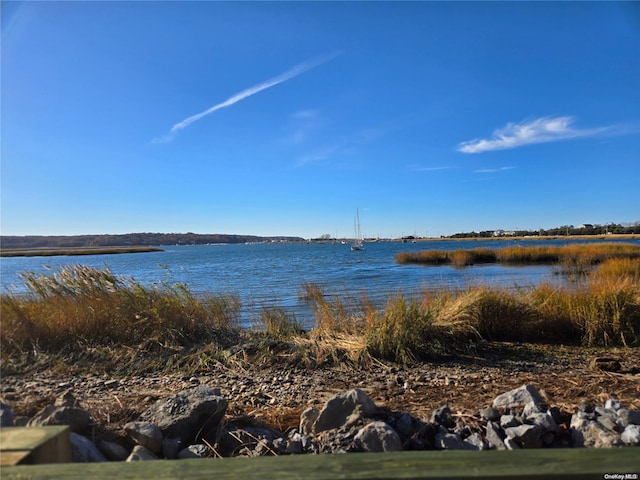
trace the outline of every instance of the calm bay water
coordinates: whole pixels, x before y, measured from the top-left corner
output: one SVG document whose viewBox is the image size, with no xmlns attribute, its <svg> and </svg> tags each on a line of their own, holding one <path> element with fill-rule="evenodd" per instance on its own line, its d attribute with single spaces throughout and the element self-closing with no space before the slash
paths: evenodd
<svg viewBox="0 0 640 480">
<path fill-rule="evenodd" d="M 115 274 L 134 278 L 142 283 L 150 285 L 162 282 L 187 284 L 194 293 L 214 292 L 239 294 L 243 306 L 243 320 L 248 323 L 263 306 L 280 306 L 295 314 L 304 324 L 312 322 L 312 312 L 299 295 L 304 282 L 314 282 L 323 287 L 328 294 L 358 298 L 364 292 L 376 303 L 383 304 L 388 295 L 400 292 L 410 295 L 417 295 L 426 288 L 459 287 L 480 283 L 500 286 L 525 288 L 545 281 L 563 283 L 562 277 L 553 273 L 553 268 L 548 266 L 519 267 L 495 265 L 481 265 L 463 268 L 444 266 L 395 265 L 394 255 L 399 252 L 429 249 L 500 248 L 512 245 L 560 245 L 577 241 L 555 240 L 534 240 L 440 241 L 411 243 L 389 242 L 367 243 L 364 251 L 352 252 L 350 246 L 338 243 L 314 244 L 284 244 L 165 246 L 163 252 L 73 257 L 17 257 L 0 259 L 0 288 L 3 293 L 25 291 L 17 274 L 26 271 L 49 273 L 65 265 L 81 264 L 100 268 L 107 267 Z"/>
</svg>

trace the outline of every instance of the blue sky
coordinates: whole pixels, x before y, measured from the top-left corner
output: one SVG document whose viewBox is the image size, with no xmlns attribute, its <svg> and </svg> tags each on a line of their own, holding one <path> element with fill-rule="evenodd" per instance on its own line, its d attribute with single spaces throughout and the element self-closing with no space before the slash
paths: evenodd
<svg viewBox="0 0 640 480">
<path fill-rule="evenodd" d="M 352 236 L 354 212 L 359 209 L 364 235 L 390 237 L 411 234 L 437 236 L 472 230 L 546 228 L 568 224 L 640 221 L 640 2 L 589 2 L 445 2 L 2 2 L 1 232 L 6 235 L 161 232 L 232 233 L 265 235 Z"/>
</svg>

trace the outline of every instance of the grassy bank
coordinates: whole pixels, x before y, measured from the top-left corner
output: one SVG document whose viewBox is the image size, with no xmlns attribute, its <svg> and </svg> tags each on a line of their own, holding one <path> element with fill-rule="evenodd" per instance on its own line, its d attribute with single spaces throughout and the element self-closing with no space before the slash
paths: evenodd
<svg viewBox="0 0 640 480">
<path fill-rule="evenodd" d="M 450 265 L 459 266 L 465 266 L 484 263 L 498 263 L 514 265 L 551 264 L 592 266 L 600 263 L 606 260 L 619 258 L 640 259 L 640 246 L 626 243 L 594 243 L 592 244 L 573 244 L 561 246 L 550 246 L 546 245 L 525 247 L 519 246 L 513 246 L 497 249 L 478 248 L 472 249 L 442 250 L 428 250 L 416 252 L 405 252 L 395 255 L 396 262 L 400 264 Z"/>
<path fill-rule="evenodd" d="M 132 253 L 159 252 L 164 251 L 160 248 L 155 247 L 137 246 L 119 247 L 115 246 L 113 247 L 76 247 L 70 248 L 64 247 L 20 248 L 0 249 L 0 257 L 22 257 L 45 256 L 68 256 L 91 255 L 118 254 Z"/>
<path fill-rule="evenodd" d="M 544 284 L 531 289 L 511 290 L 486 286 L 475 286 L 460 290 L 433 290 L 411 299 L 400 294 L 390 296 L 384 308 L 375 308 L 366 297 L 348 298 L 327 296 L 316 284 L 304 284 L 300 295 L 314 308 L 314 326 L 305 332 L 296 317 L 279 308 L 265 308 L 254 320 L 254 328 L 239 328 L 240 300 L 234 295 L 195 296 L 183 285 L 165 285 L 149 288 L 133 280 L 116 277 L 108 270 L 81 266 L 67 267 L 52 275 L 25 273 L 21 277 L 29 292 L 24 295 L 2 295 L 0 340 L 3 373 L 9 373 L 48 355 L 92 362 L 92 368 L 133 372 L 167 368 L 194 371 L 205 370 L 218 362 L 252 363 L 283 362 L 309 366 L 346 362 L 362 364 L 380 359 L 405 362 L 468 350 L 481 340 L 593 346 L 640 346 L 640 261 L 636 258 L 602 259 L 576 286 L 562 288 Z"/>
<path fill-rule="evenodd" d="M 109 270 L 77 265 L 63 268 L 52 275 L 38 274 L 27 272 L 20 275 L 27 290 L 25 295 L 3 294 L 0 298 L 2 321 L 0 339 L 3 352 L 80 350 L 88 347 L 151 344 L 185 346 L 203 342 L 222 342 L 233 336 L 239 322 L 240 300 L 234 295 L 213 295 L 197 299 L 186 287 L 163 285 L 157 288 L 146 287 L 134 280 L 116 276 Z"/>
</svg>

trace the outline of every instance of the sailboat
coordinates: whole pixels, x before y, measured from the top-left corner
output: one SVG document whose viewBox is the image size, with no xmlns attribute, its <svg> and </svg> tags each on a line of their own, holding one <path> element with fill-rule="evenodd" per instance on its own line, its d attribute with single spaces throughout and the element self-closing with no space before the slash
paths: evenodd
<svg viewBox="0 0 640 480">
<path fill-rule="evenodd" d="M 354 233 L 355 235 L 354 240 L 351 246 L 351 251 L 360 251 L 364 249 L 360 226 L 359 213 L 357 209 L 354 224 Z"/>
</svg>

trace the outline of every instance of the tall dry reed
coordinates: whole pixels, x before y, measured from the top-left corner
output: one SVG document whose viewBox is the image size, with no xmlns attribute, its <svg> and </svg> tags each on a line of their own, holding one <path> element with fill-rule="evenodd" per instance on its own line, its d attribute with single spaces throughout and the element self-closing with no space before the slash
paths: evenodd
<svg viewBox="0 0 640 480">
<path fill-rule="evenodd" d="M 598 264 L 606 260 L 616 258 L 625 258 L 636 259 L 640 258 L 640 246 L 632 244 L 611 242 L 605 243 L 572 244 L 561 246 L 544 245 L 540 246 L 511 246 L 498 249 L 489 249 L 483 248 L 450 250 L 432 250 L 417 252 L 405 252 L 395 255 L 396 262 L 401 264 L 412 263 L 431 265 L 451 264 L 457 266 L 471 265 L 481 263 L 532 264 L 555 264 L 559 263 L 589 266 Z"/>
<path fill-rule="evenodd" d="M 0 340 L 3 350 L 16 351 L 38 349 L 50 350 L 71 349 L 94 345 L 132 345 L 153 340 L 162 344 L 175 344 L 186 345 L 232 335 L 239 322 L 240 302 L 236 295 L 209 295 L 198 299 L 185 285 L 147 287 L 133 280 L 116 276 L 109 270 L 76 265 L 65 267 L 51 275 L 28 272 L 20 275 L 28 291 L 25 295 L 3 294 L 0 299 L 2 322 Z"/>
<path fill-rule="evenodd" d="M 327 294 L 318 284 L 304 284 L 301 295 L 312 307 L 315 322 L 308 332 L 303 331 L 297 319 L 281 308 L 264 308 L 257 321 L 262 335 L 282 346 L 291 345 L 296 349 L 295 355 L 311 365 L 349 361 L 355 364 L 380 359 L 408 362 L 466 346 L 479 339 L 539 343 L 630 346 L 640 346 L 640 259 L 633 257 L 621 258 L 601 256 L 601 252 L 588 255 L 598 265 L 578 283 L 565 287 L 543 284 L 531 288 L 511 289 L 487 285 L 474 286 L 459 290 L 435 290 L 412 298 L 399 294 L 389 296 L 384 308 L 376 308 L 364 295 L 358 298 Z M 77 349 L 100 345 L 136 345 L 150 341 L 165 345 L 216 345 L 238 340 L 240 301 L 235 295 L 195 296 L 183 285 L 144 286 L 136 281 L 115 276 L 109 270 L 74 266 L 49 275 L 25 273 L 22 278 L 29 292 L 25 295 L 2 295 L 0 341 L 3 355 L 33 350 Z M 220 349 L 209 347 L 205 356 L 190 355 L 204 366 L 221 359 Z"/>
</svg>

